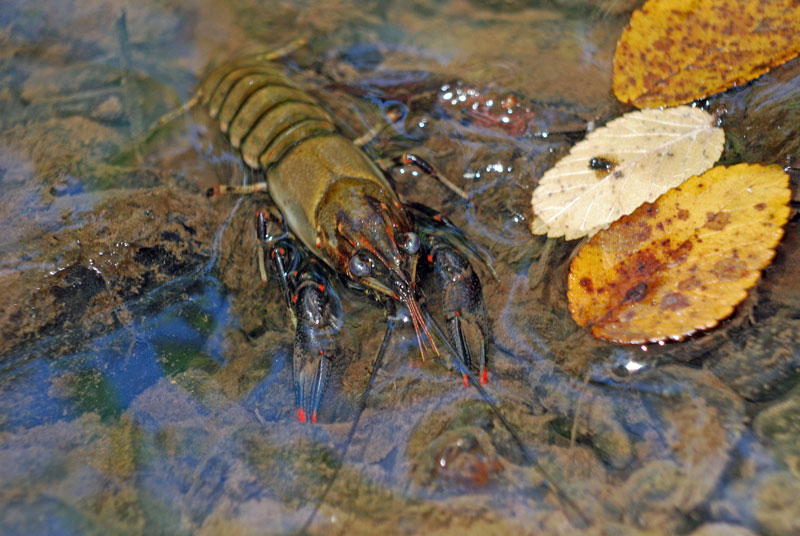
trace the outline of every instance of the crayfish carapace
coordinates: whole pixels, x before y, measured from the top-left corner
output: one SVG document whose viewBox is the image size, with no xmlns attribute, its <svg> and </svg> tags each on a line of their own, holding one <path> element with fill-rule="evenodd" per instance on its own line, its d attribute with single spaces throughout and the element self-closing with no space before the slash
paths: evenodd
<svg viewBox="0 0 800 536">
<path fill-rule="evenodd" d="M 246 165 L 263 180 L 247 186 L 216 186 L 208 194 L 268 192 L 276 210 L 259 215 L 257 225 L 264 252 L 280 284 L 296 330 L 293 358 L 293 378 L 298 420 L 316 422 L 335 359 L 340 359 L 336 333 L 342 325 L 341 308 L 316 258 L 354 285 L 369 292 L 385 306 L 390 316 L 400 304 L 413 324 L 422 357 L 439 354 L 436 338 L 451 349 L 465 385 L 487 382 L 486 356 L 488 341 L 488 324 L 479 280 L 468 258 L 486 260 L 482 251 L 469 243 L 458 229 L 430 208 L 402 203 L 384 172 L 358 145 L 341 134 L 332 116 L 310 95 L 297 88 L 273 60 L 281 52 L 238 59 L 217 67 L 203 80 L 197 92 L 182 110 L 198 105 L 204 105 Z M 424 275 L 437 285 L 443 330 L 427 311 L 425 297 L 419 283 Z M 432 167 L 418 156 L 402 155 L 402 162 L 415 165 L 423 172 L 438 178 Z M 268 231 L 270 221 L 278 223 L 278 232 Z M 262 278 L 267 275 L 261 258 Z"/>
</svg>

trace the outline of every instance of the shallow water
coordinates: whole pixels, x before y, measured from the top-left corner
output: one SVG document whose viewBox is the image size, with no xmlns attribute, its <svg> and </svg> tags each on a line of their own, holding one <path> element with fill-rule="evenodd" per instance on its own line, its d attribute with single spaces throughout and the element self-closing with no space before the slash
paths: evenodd
<svg viewBox="0 0 800 536">
<path fill-rule="evenodd" d="M 3 534 L 238 534 L 298 532 L 321 505 L 307 529 L 311 533 L 715 534 L 797 534 L 800 446 L 800 236 L 794 212 L 773 264 L 734 315 L 715 329 L 682 343 L 631 348 L 600 342 L 572 322 L 566 303 L 566 272 L 577 243 L 529 235 L 529 198 L 538 178 L 582 136 L 587 124 L 602 124 L 626 111 L 610 93 L 614 45 L 637 2 L 447 0 L 286 2 L 145 0 L 134 6 L 117 0 L 9 0 L 0 5 L 0 432 L 0 525 Z M 504 425 L 445 359 L 420 361 L 412 331 L 395 333 L 348 449 L 343 448 L 385 329 L 384 313 L 369 300 L 340 288 L 347 313 L 343 357 L 317 426 L 296 423 L 291 382 L 292 332 L 276 285 L 260 285 L 252 213 L 264 207 L 265 198 L 207 200 L 203 191 L 213 184 L 251 180 L 202 112 L 190 113 L 147 137 L 149 124 L 190 97 L 203 73 L 228 58 L 281 46 L 300 37 L 311 41 L 284 61 L 295 78 L 334 112 L 346 134 L 355 138 L 380 121 L 388 108 L 403 110 L 404 118 L 367 147 L 376 158 L 407 150 L 419 153 L 470 194 L 472 205 L 406 169 L 396 169 L 401 196 L 439 208 L 494 255 L 498 279 L 480 269 L 492 328 L 489 393 L 536 463 L 526 459 Z M 752 83 L 708 99 L 709 109 L 720 112 L 727 139 L 723 162 L 780 163 L 800 154 L 800 62 L 796 58 Z M 491 100 L 495 106 L 476 114 L 470 103 Z M 516 119 L 505 123 L 499 103 L 514 110 Z M 796 202 L 799 176 L 791 182 Z"/>
</svg>

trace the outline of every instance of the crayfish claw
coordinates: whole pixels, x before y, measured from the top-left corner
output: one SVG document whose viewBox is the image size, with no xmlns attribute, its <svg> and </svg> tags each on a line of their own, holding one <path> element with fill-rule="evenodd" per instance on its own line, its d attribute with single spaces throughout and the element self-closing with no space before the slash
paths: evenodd
<svg viewBox="0 0 800 536">
<path fill-rule="evenodd" d="M 323 355 L 310 359 L 308 355 L 298 355 L 296 346 L 293 361 L 294 385 L 298 421 L 316 423 L 321 406 L 323 396 L 327 386 L 331 371 L 330 358 Z"/>
<path fill-rule="evenodd" d="M 487 352 L 486 345 L 488 334 L 486 328 L 486 318 L 481 299 L 481 308 L 465 311 L 461 309 L 457 310 L 456 314 L 447 320 L 448 333 L 458 356 L 466 367 L 470 371 L 477 377 L 481 385 L 488 383 L 488 372 L 486 366 L 486 356 Z M 469 386 L 470 379 L 468 374 L 464 372 L 461 377 L 465 387 Z"/>
<path fill-rule="evenodd" d="M 462 373 L 462 380 L 465 386 L 469 385 L 471 374 L 484 386 L 488 381 L 487 360 L 488 339 L 489 334 L 487 317 L 480 280 L 466 256 L 443 239 L 432 236 L 429 255 L 441 297 L 440 302 L 441 313 L 445 320 L 448 338 L 458 359 L 463 366 Z"/>
<path fill-rule="evenodd" d="M 338 342 L 338 332 L 341 325 L 341 308 L 338 300 L 327 286 L 309 276 L 298 283 L 292 300 L 297 321 L 293 357 L 293 381 L 298 421 L 316 423 L 333 368 L 333 363 L 341 354 Z"/>
<path fill-rule="evenodd" d="M 259 241 L 258 261 L 262 279 L 267 280 L 265 256 L 270 260 L 269 266 L 280 284 L 284 301 L 295 329 L 295 336 L 292 361 L 292 372 L 296 411 L 298 421 L 316 423 L 333 369 L 333 363 L 341 354 L 338 344 L 338 332 L 342 324 L 342 310 L 338 297 L 327 283 L 329 275 L 321 265 L 308 257 L 289 234 L 281 217 L 268 212 L 258 211 L 256 215 L 256 234 Z"/>
</svg>

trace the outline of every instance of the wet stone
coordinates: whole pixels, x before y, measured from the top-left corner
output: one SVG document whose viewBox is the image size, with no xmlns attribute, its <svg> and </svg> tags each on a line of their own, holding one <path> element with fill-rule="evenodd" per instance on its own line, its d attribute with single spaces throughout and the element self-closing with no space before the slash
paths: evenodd
<svg viewBox="0 0 800 536">
<path fill-rule="evenodd" d="M 0 298 L 8 322 L 0 323 L 1 348 L 7 350 L 26 340 L 56 332 L 68 336 L 76 328 L 84 338 L 89 333 L 107 329 L 115 324 L 117 316 L 125 313 L 127 300 L 143 295 L 168 279 L 201 268 L 209 260 L 213 215 L 193 209 L 203 198 L 165 188 L 161 188 L 112 197 L 89 214 L 78 218 L 82 225 L 38 238 L 36 242 L 39 248 L 37 256 L 40 262 L 56 266 L 52 273 L 30 270 L 21 272 L 22 277 L 32 282 L 25 285 L 18 285 L 20 274 L 8 271 L 0 277 L 0 287 L 10 290 Z"/>
<path fill-rule="evenodd" d="M 481 429 L 473 427 L 465 427 L 445 432 L 430 443 L 427 449 L 422 453 L 415 453 L 415 466 L 412 470 L 412 478 L 419 484 L 445 488 L 451 491 L 461 488 L 468 489 L 477 489 L 487 485 L 501 473 L 503 468 L 488 435 Z"/>
<path fill-rule="evenodd" d="M 800 140 L 796 134 L 796 125 L 800 123 L 800 112 L 795 105 L 798 94 L 797 88 L 800 77 L 800 60 L 794 59 L 773 68 L 761 77 L 758 86 L 737 89 L 717 95 L 709 99 L 712 109 L 725 109 L 730 111 L 723 116 L 723 126 L 726 132 L 727 148 L 722 160 L 734 158 L 738 161 L 781 163 L 787 156 L 800 154 Z M 775 91 L 776 84 L 786 89 L 779 91 Z"/>
<path fill-rule="evenodd" d="M 29 102 L 39 102 L 65 95 L 78 95 L 83 92 L 116 86 L 120 83 L 121 71 L 117 68 L 97 62 L 79 62 L 65 65 L 43 65 L 33 71 L 22 84 L 20 90 L 21 97 Z"/>
<path fill-rule="evenodd" d="M 670 506 L 677 507 L 673 502 L 679 500 L 675 495 L 675 491 L 680 487 L 685 476 L 674 462 L 667 460 L 653 461 L 632 474 L 621 491 L 621 495 L 627 498 L 627 507 L 625 511 L 625 519 L 637 525 L 643 527 L 652 527 L 659 526 L 663 527 L 665 522 L 673 529 L 675 521 L 670 522 L 669 516 L 662 511 L 651 511 L 653 504 L 663 505 L 668 510 Z"/>
<path fill-rule="evenodd" d="M 755 533 L 742 526 L 728 523 L 707 523 L 691 532 L 689 536 L 755 536 Z"/>
<path fill-rule="evenodd" d="M 783 309 L 770 316 L 769 320 L 751 327 L 746 336 L 738 335 L 725 340 L 707 363 L 707 367 L 746 399 L 759 400 L 774 398 L 796 383 L 800 370 L 800 321 L 791 317 L 787 309 Z"/>
<path fill-rule="evenodd" d="M 709 519 L 743 526 L 756 533 L 761 534 L 755 515 L 755 493 L 765 480 L 781 470 L 771 455 L 754 434 L 747 433 L 743 435 L 738 445 L 736 454 L 726 472 L 724 479 L 725 485 L 720 486 L 708 503 Z"/>
<path fill-rule="evenodd" d="M 92 110 L 90 116 L 94 119 L 106 122 L 113 122 L 121 120 L 124 116 L 124 111 L 119 97 L 112 95 L 100 103 L 96 108 Z"/>
<path fill-rule="evenodd" d="M 608 478 L 622 480 L 612 492 L 626 505 L 624 516 L 627 521 L 638 527 L 676 531 L 690 523 L 689 516 L 693 509 L 707 500 L 722 476 L 743 428 L 744 406 L 737 396 L 709 373 L 675 366 L 652 369 L 627 381 L 628 397 L 606 401 L 612 411 L 611 419 L 618 422 L 624 430 L 637 432 L 630 436 L 633 458 L 621 473 Z M 594 441 L 590 426 L 579 423 L 576 431 L 584 443 Z M 595 400 L 589 399 L 582 406 L 588 414 L 580 420 L 589 419 L 603 397 L 598 395 Z M 696 478 L 696 474 L 704 474 L 702 481 Z"/>
<path fill-rule="evenodd" d="M 563 412 L 567 418 L 550 415 L 538 424 L 547 423 L 565 439 L 561 448 L 558 435 L 554 436 L 555 446 L 541 446 L 542 435 L 526 436 L 522 426 L 523 440 L 527 445 L 539 444 L 537 457 L 550 475 L 572 497 L 581 497 L 590 489 L 586 500 L 578 499 L 583 506 L 592 512 L 594 519 L 605 519 L 621 514 L 630 525 L 644 529 L 667 528 L 671 531 L 686 530 L 691 524 L 690 513 L 710 496 L 722 475 L 741 432 L 744 415 L 742 401 L 710 373 L 678 367 L 665 367 L 631 379 L 623 400 L 569 390 L 569 384 L 540 378 L 537 383 L 537 393 L 542 404 L 551 412 Z M 426 428 L 419 428 L 410 439 L 409 454 L 414 461 L 415 481 L 428 485 L 435 481 L 439 451 L 435 448 L 422 457 L 415 446 L 423 436 L 427 445 L 434 445 Z M 500 481 L 516 480 L 514 465 L 520 463 L 519 455 L 509 454 L 510 458 L 500 460 L 505 468 Z M 575 469 L 578 454 L 587 456 L 586 472 L 562 473 L 568 467 Z M 520 423 L 529 418 L 504 406 L 503 410 L 513 423 Z M 453 430 L 446 424 L 451 417 L 438 422 L 434 429 Z M 597 469 L 610 461 L 617 470 L 607 472 Z M 622 501 L 626 506 L 625 511 L 616 513 L 612 505 Z M 572 433 L 582 447 L 568 447 Z M 438 485 L 445 489 L 446 479 L 439 478 Z M 705 476 L 700 482 L 696 477 L 699 472 Z"/>
<path fill-rule="evenodd" d="M 754 515 L 762 531 L 769 536 L 791 536 L 800 533 L 800 503 L 796 500 L 800 493 L 800 479 L 786 472 L 780 472 L 769 476 L 764 480 L 755 492 L 754 503 Z"/>
<path fill-rule="evenodd" d="M 570 389 L 563 383 L 560 389 L 546 381 L 541 384 L 548 391 L 542 401 L 542 405 L 559 416 L 551 423 L 555 430 L 563 436 L 571 439 L 573 435 L 592 448 L 599 459 L 608 464 L 614 469 L 620 470 L 629 467 L 635 456 L 633 441 L 621 422 L 617 419 L 613 401 L 574 388 Z"/>
<path fill-rule="evenodd" d="M 53 526 L 58 526 L 62 530 L 78 534 L 100 534 L 101 528 L 89 516 L 70 505 L 65 501 L 42 495 L 27 501 L 18 499 L 9 501 L 3 509 L 4 528 L 12 534 L 43 534 L 49 532 Z M 31 515 L 32 511 L 36 515 Z"/>
<path fill-rule="evenodd" d="M 124 534 L 141 524 L 142 517 L 133 492 L 127 482 L 130 471 L 119 471 L 120 467 L 131 467 L 127 441 L 115 441 L 114 436 L 125 436 L 103 425 L 96 414 L 87 414 L 71 421 L 61 421 L 4 434 L 0 477 L 7 484 L 0 499 L 0 525 L 6 534 L 48 533 L 55 524 L 75 532 L 91 534 L 99 533 L 100 527 Z"/>
<path fill-rule="evenodd" d="M 766 443 L 777 460 L 781 461 L 796 477 L 800 479 L 800 391 L 796 388 L 783 399 L 759 413 L 754 420 L 754 429 L 760 438 Z"/>
<path fill-rule="evenodd" d="M 12 126 L 0 135 L 0 141 L 27 156 L 32 162 L 37 173 L 37 181 L 48 180 L 60 170 L 75 164 L 78 154 L 83 161 L 97 160 L 109 156 L 119 149 L 124 139 L 121 132 L 78 114 L 60 118 L 50 117 L 44 120 Z"/>
</svg>

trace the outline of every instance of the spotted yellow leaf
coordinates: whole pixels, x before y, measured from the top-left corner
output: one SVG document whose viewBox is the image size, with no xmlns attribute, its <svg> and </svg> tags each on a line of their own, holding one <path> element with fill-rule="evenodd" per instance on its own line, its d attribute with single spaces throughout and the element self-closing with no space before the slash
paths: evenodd
<svg viewBox="0 0 800 536">
<path fill-rule="evenodd" d="M 651 202 L 668 190 L 680 184 L 690 176 L 701 173 L 711 167 L 721 154 L 724 143 L 724 132 L 716 126 L 714 117 L 698 108 L 683 106 L 677 108 L 647 110 L 631 112 L 594 131 L 571 149 L 570 153 L 544 174 L 533 193 L 531 202 L 535 217 L 530 230 L 535 234 L 546 234 L 551 237 L 563 236 L 569 240 L 593 234 L 619 218 L 630 213 L 645 202 Z"/>
<path fill-rule="evenodd" d="M 699 330 L 710 328 L 729 315 L 759 278 L 761 270 L 771 262 L 789 215 L 789 176 L 776 166 L 740 164 L 732 167 L 716 167 L 667 192 L 654 203 L 644 205 L 597 234 L 581 248 L 571 264 L 568 280 L 568 299 L 573 318 L 578 324 L 591 326 L 594 336 L 611 341 L 636 344 L 666 340 L 679 340 Z"/>
<path fill-rule="evenodd" d="M 635 12 L 617 45 L 614 62 L 613 88 L 616 95 L 622 102 L 630 102 L 640 108 L 675 105 L 692 101 L 727 89 L 755 78 L 800 53 L 800 3 L 795 0 L 649 0 Z"/>
</svg>

